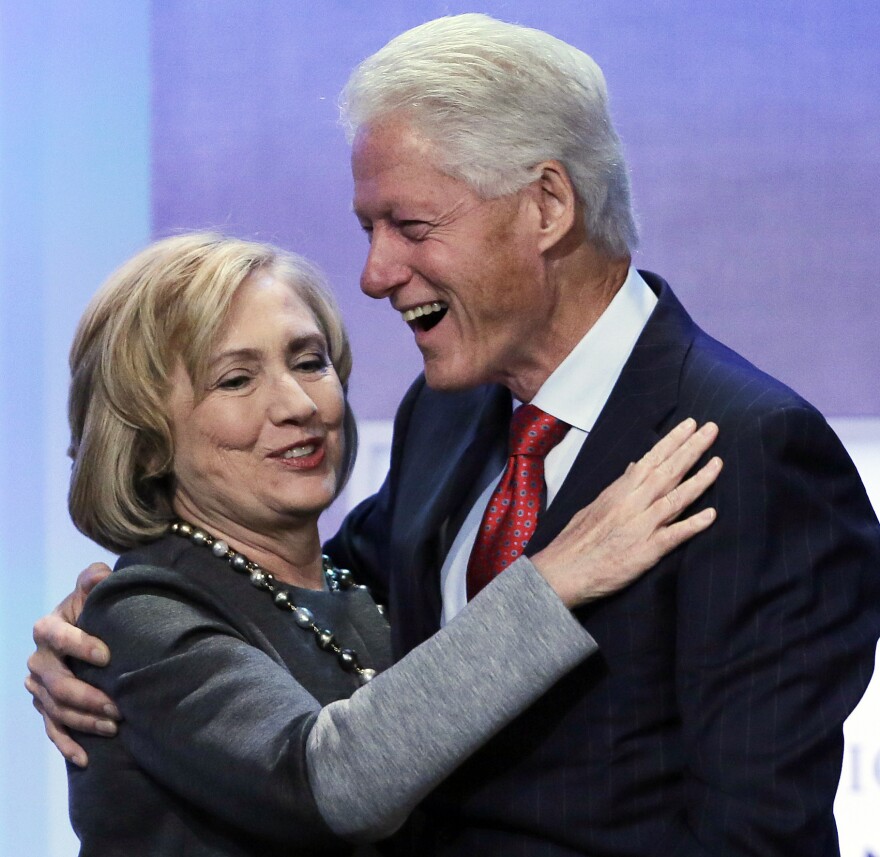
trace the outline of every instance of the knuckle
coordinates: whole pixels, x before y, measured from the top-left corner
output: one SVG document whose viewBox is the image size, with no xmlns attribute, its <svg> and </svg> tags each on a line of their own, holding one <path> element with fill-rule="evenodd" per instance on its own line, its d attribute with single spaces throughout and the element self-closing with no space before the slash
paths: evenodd
<svg viewBox="0 0 880 857">
<path fill-rule="evenodd" d="M 53 620 L 48 620 L 44 629 L 43 638 L 45 645 L 51 650 L 56 652 L 62 649 L 65 641 L 64 624 Z"/>
<path fill-rule="evenodd" d="M 680 489 L 677 487 L 670 490 L 665 496 L 665 502 L 669 511 L 673 513 L 678 512 L 681 508 L 681 496 Z"/>
<path fill-rule="evenodd" d="M 676 478 L 677 473 L 671 462 L 669 460 L 665 460 L 657 464 L 656 471 L 664 480 L 668 480 Z"/>
<path fill-rule="evenodd" d="M 645 454 L 634 466 L 635 471 L 644 473 L 644 471 L 649 471 L 655 468 L 664 460 L 652 449 Z"/>
<path fill-rule="evenodd" d="M 36 621 L 33 627 L 33 640 L 38 646 L 44 644 L 46 641 L 48 633 L 51 631 L 51 621 L 49 617 L 43 616 Z"/>
</svg>

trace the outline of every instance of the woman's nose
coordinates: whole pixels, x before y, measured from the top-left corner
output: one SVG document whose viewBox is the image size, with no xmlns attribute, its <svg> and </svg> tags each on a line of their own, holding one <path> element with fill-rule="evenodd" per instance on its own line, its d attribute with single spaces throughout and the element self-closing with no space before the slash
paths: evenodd
<svg viewBox="0 0 880 857">
<path fill-rule="evenodd" d="M 286 373 L 277 380 L 271 387 L 270 400 L 268 406 L 268 416 L 273 423 L 280 424 L 285 422 L 304 423 L 313 417 L 318 411 L 317 405 L 294 375 Z"/>
</svg>

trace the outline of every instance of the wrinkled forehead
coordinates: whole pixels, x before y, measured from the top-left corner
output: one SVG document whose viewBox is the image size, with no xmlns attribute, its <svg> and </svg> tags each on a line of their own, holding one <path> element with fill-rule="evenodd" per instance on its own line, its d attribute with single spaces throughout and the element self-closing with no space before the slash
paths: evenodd
<svg viewBox="0 0 880 857">
<path fill-rule="evenodd" d="M 351 162 L 353 182 L 353 197 L 352 208 L 357 216 L 371 218 L 381 215 L 398 205 L 430 206 L 451 193 L 466 193 L 471 189 L 468 184 L 450 173 L 439 147 L 424 134 L 400 117 L 392 117 L 363 127 L 353 141 Z"/>
<path fill-rule="evenodd" d="M 352 173 L 355 181 L 363 180 L 385 170 L 402 167 L 415 170 L 437 168 L 442 160 L 440 149 L 424 131 L 412 123 L 406 114 L 395 113 L 376 119 L 359 129 L 353 140 L 351 157 Z"/>
</svg>

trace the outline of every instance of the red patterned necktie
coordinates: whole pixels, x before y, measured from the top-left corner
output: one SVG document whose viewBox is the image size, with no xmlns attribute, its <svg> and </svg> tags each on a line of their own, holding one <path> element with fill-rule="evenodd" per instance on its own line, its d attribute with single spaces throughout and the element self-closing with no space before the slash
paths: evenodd
<svg viewBox="0 0 880 857">
<path fill-rule="evenodd" d="M 499 573 L 521 555 L 536 527 L 544 481 L 544 458 L 565 436 L 569 425 L 545 413 L 531 404 L 523 404 L 514 411 L 510 429 L 510 452 L 505 470 L 487 505 L 468 564 L 467 575 L 467 596 L 470 600 Z"/>
</svg>

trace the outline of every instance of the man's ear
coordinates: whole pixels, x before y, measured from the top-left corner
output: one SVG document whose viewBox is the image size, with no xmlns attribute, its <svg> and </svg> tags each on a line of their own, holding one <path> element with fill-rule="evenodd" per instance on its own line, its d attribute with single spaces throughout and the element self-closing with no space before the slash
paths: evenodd
<svg viewBox="0 0 880 857">
<path fill-rule="evenodd" d="M 558 160 L 550 160 L 536 165 L 536 172 L 541 171 L 534 183 L 540 214 L 539 250 L 543 253 L 551 249 L 569 236 L 576 225 L 578 214 L 578 202 L 574 187 L 566 168 Z"/>
</svg>

